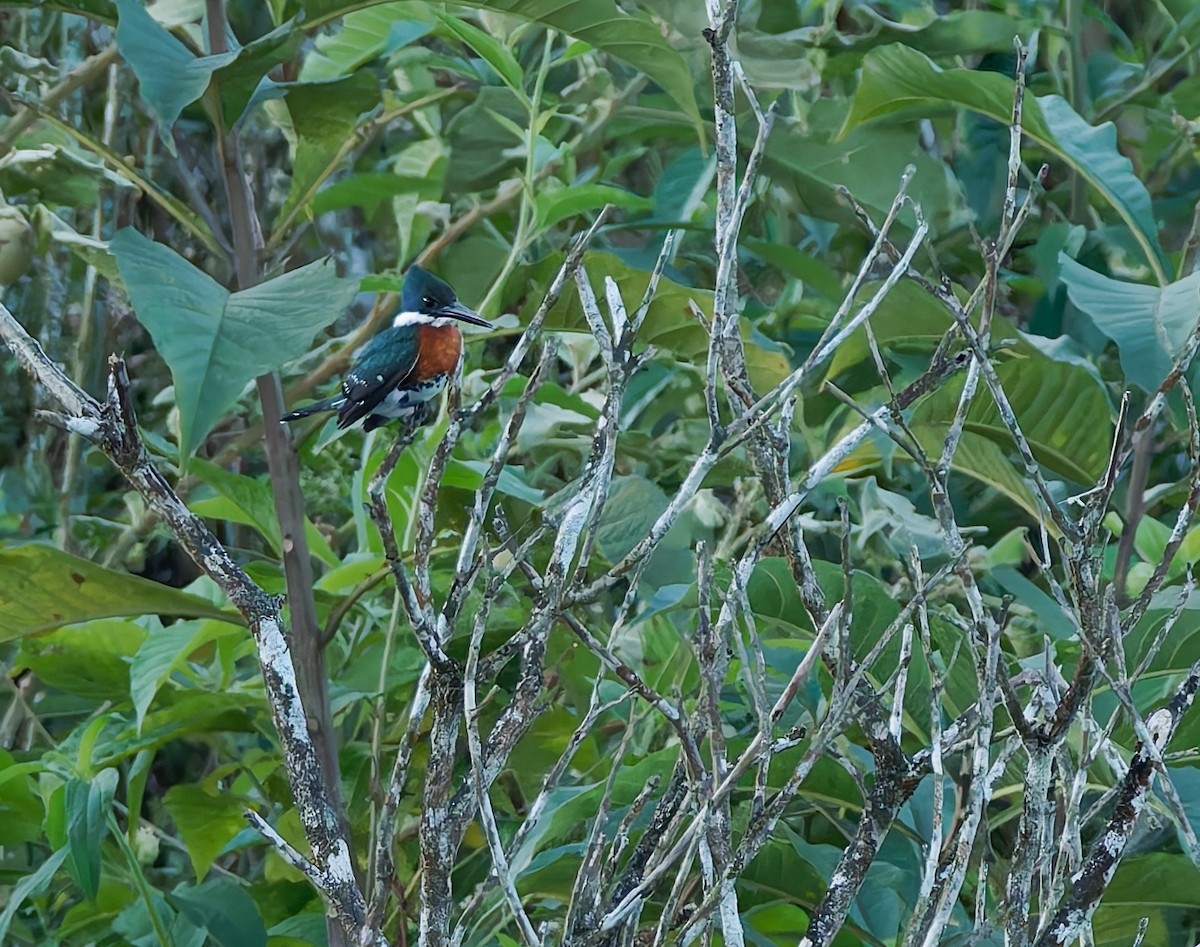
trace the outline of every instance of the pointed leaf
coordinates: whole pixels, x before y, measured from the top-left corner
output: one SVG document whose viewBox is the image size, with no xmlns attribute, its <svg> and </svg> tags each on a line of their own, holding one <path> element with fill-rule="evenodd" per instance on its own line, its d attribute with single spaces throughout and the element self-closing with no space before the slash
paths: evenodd
<svg viewBox="0 0 1200 947">
<path fill-rule="evenodd" d="M 1116 129 L 1110 122 L 1097 127 L 1090 126 L 1060 96 L 1026 97 L 1024 104 L 1023 133 L 1070 164 L 1116 210 L 1136 238 L 1160 284 L 1166 284 L 1169 264 L 1160 246 L 1149 193 L 1134 173 L 1132 163 L 1118 151 Z M 1008 125 L 1013 101 L 1013 80 L 1000 74 L 966 69 L 942 69 L 926 56 L 903 45 L 892 45 L 871 51 L 863 61 L 861 81 L 843 130 L 909 106 L 938 103 L 964 107 Z"/>
<path fill-rule="evenodd" d="M 642 71 L 671 97 L 697 129 L 701 123 L 694 92 L 695 82 L 688 64 L 672 41 L 649 16 L 641 12 L 619 7 L 615 0 L 466 0 L 465 6 L 507 14 L 529 21 L 539 22 L 585 42 L 597 49 Z M 366 5 L 362 0 L 296 0 L 296 6 L 304 11 L 309 28 L 325 23 Z"/>
<path fill-rule="evenodd" d="M 501 79 L 515 92 L 521 93 L 523 72 L 515 56 L 502 42 L 483 30 L 457 17 L 432 9 L 431 11 L 448 31 L 473 50 L 488 63 Z"/>
<path fill-rule="evenodd" d="M 169 132 L 184 109 L 203 95 L 215 70 L 232 62 L 238 54 L 233 52 L 199 58 L 155 20 L 139 0 L 116 0 L 119 14 L 116 36 L 119 49 L 138 79 L 141 94 L 159 116 L 163 141 L 174 153 L 174 145 Z"/>
<path fill-rule="evenodd" d="M 168 789 L 163 801 L 187 850 L 197 879 L 203 880 L 216 857 L 237 834 L 246 827 L 244 802 L 227 793 L 210 794 L 198 785 L 180 784 Z"/>
<path fill-rule="evenodd" d="M 198 886 L 180 885 L 167 898 L 193 924 L 207 929 L 210 943 L 222 947 L 266 947 L 267 937 L 265 926 L 253 899 L 241 886 L 226 878 L 214 878 Z"/>
<path fill-rule="evenodd" d="M 116 769 L 108 768 L 101 771 L 90 782 L 74 778 L 65 784 L 64 803 L 67 820 L 68 870 L 87 898 L 94 900 L 99 887 L 101 864 L 101 843 L 107 831 L 107 819 L 112 803 L 119 777 Z"/>
<path fill-rule="evenodd" d="M 192 459 L 191 470 L 221 494 L 216 504 L 204 499 L 189 502 L 190 508 L 202 515 L 209 515 L 253 525 L 271 545 L 277 555 L 281 555 L 282 548 L 278 517 L 276 511 L 273 489 L 268 479 L 251 477 L 233 472 L 199 459 Z M 329 546 L 328 540 L 306 516 L 305 531 L 311 553 L 328 565 L 335 566 L 340 562 Z M 230 513 L 227 507 L 217 514 L 210 508 L 225 501 L 236 507 L 236 513 Z"/>
<path fill-rule="evenodd" d="M 408 46 L 433 30 L 433 25 L 412 18 L 419 12 L 412 4 L 391 2 L 354 10 L 341 18 L 339 30 L 316 37 L 313 49 L 306 54 L 298 78 L 303 82 L 336 78 L 353 73 L 356 69 L 384 53 L 390 53 Z"/>
<path fill-rule="evenodd" d="M 47 890 L 54 876 L 69 854 L 68 848 L 64 846 L 60 848 L 44 860 L 37 870 L 17 880 L 8 894 L 4 910 L 0 917 L 0 942 L 5 938 L 14 916 L 28 897 Z"/>
<path fill-rule="evenodd" d="M 202 645 L 226 634 L 241 634 L 240 629 L 230 623 L 207 621 L 181 621 L 151 632 L 147 635 L 131 661 L 128 670 L 130 696 L 134 704 L 137 725 L 140 730 L 148 709 L 163 683 Z"/>
<path fill-rule="evenodd" d="M 180 419 L 180 452 L 185 461 L 213 427 L 234 405 L 244 388 L 256 377 L 276 369 L 306 352 L 318 330 L 336 319 L 355 293 L 353 284 L 338 277 L 331 262 L 318 261 L 233 295 L 170 249 L 126 227 L 110 243 L 138 319 L 146 326 L 172 373 Z"/>
<path fill-rule="evenodd" d="M 295 57 L 305 37 L 304 32 L 289 22 L 256 39 L 237 51 L 232 61 L 214 70 L 211 80 L 216 84 L 221 99 L 223 120 L 227 126 L 233 125 L 242 114 L 265 76 L 276 66 Z"/>
<path fill-rule="evenodd" d="M 318 187 L 336 167 L 348 144 L 355 142 L 360 116 L 378 106 L 380 95 L 379 82 L 369 70 L 362 70 L 344 78 L 334 80 L 303 83 L 286 86 L 286 104 L 290 114 L 297 139 L 293 164 L 291 189 L 280 211 L 279 221 L 289 222 L 295 210 L 311 200 Z"/>
<path fill-rule="evenodd" d="M 237 614 L 224 611 L 203 598 L 146 579 L 109 569 L 45 545 L 29 544 L 0 548 L 0 573 L 5 577 L 0 586 L 0 640 L 46 631 L 64 625 L 98 618 L 151 614 L 212 617 L 239 623 Z"/>
<path fill-rule="evenodd" d="M 1147 392 L 1155 391 L 1169 372 L 1195 326 L 1200 312 L 1200 273 L 1195 273 L 1161 288 L 1117 280 L 1084 267 L 1064 253 L 1059 253 L 1060 276 L 1072 303 L 1089 317 L 1099 330 L 1117 345 L 1122 366 L 1128 379 Z"/>
</svg>

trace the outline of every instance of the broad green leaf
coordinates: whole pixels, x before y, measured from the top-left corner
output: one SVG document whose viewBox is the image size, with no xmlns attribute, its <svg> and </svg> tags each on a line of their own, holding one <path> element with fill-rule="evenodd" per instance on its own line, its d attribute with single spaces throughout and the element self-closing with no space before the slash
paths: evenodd
<svg viewBox="0 0 1200 947">
<path fill-rule="evenodd" d="M 226 612 L 202 598 L 146 579 L 109 569 L 46 545 L 29 544 L 0 547 L 0 573 L 5 577 L 0 586 L 0 640 L 38 633 L 69 624 L 97 618 L 149 614 L 213 617 L 236 622 L 241 620 L 235 613 Z"/>
<path fill-rule="evenodd" d="M 776 88 L 808 90 L 820 75 L 816 69 L 798 68 L 797 49 L 815 46 L 829 49 L 834 56 L 853 51 L 865 52 L 883 45 L 898 42 L 932 56 L 964 56 L 979 52 L 1012 53 L 1014 36 L 1027 36 L 1037 28 L 1034 21 L 988 10 L 939 10 L 934 5 L 914 4 L 905 9 L 902 23 L 879 18 L 871 29 L 861 32 L 830 31 L 826 26 L 802 26 L 793 12 L 796 26 L 765 32 L 746 27 L 739 21 L 737 37 L 739 59 L 755 89 Z"/>
<path fill-rule="evenodd" d="M 1144 854 L 1131 854 L 1122 860 L 1106 890 L 1096 914 L 1096 942 L 1098 946 L 1133 943 L 1141 917 L 1150 916 L 1155 924 L 1150 929 L 1160 931 L 1159 936 L 1144 943 L 1166 944 L 1171 942 L 1171 920 L 1174 910 L 1181 909 L 1191 912 L 1200 907 L 1200 872 L 1187 856 L 1179 853 L 1151 852 Z M 1164 908 L 1173 913 L 1164 915 Z"/>
<path fill-rule="evenodd" d="M 327 944 L 327 930 L 324 912 L 305 911 L 307 912 L 286 918 L 273 926 L 267 931 L 271 938 L 280 938 L 276 942 L 287 947 L 301 947 L 301 945 L 312 945 L 316 947 Z"/>
<path fill-rule="evenodd" d="M 202 244 L 217 259 L 226 259 L 226 252 L 214 235 L 206 220 L 181 200 L 160 187 L 151 177 L 84 128 L 62 119 L 53 111 L 44 110 L 40 112 L 41 120 L 101 157 L 117 176 L 141 189 L 146 196 L 177 221 Z"/>
<path fill-rule="evenodd" d="M 670 96 L 697 129 L 701 121 L 694 93 L 695 81 L 687 62 L 657 24 L 645 14 L 620 7 L 612 0 L 474 0 L 463 4 L 477 9 L 509 14 L 524 20 L 538 22 L 581 40 L 643 72 Z M 295 7 L 303 11 L 309 28 L 321 25 L 367 5 L 363 0 L 295 0 Z"/>
<path fill-rule="evenodd" d="M 535 198 L 538 227 L 549 228 L 566 219 L 591 211 L 600 209 L 609 204 L 628 210 L 648 210 L 654 205 L 651 200 L 621 188 L 600 184 L 583 184 L 557 189 L 541 188 Z"/>
<path fill-rule="evenodd" d="M 192 734 L 208 734 L 215 731 L 254 732 L 251 713 L 265 713 L 261 693 L 247 692 L 244 688 L 234 692 L 183 691 L 168 707 L 149 709 L 140 728 L 126 715 L 113 713 L 106 718 L 97 718 L 104 726 L 94 745 L 92 759 L 95 766 L 112 766 L 145 750 L 154 749 Z M 74 744 L 68 743 L 63 746 L 68 752 Z"/>
<path fill-rule="evenodd" d="M 364 70 L 347 77 L 328 81 L 293 84 L 286 86 L 286 102 L 296 136 L 291 186 L 279 216 L 276 229 L 287 224 L 298 210 L 306 204 L 356 141 L 360 117 L 378 106 L 380 94 L 378 79 L 369 71 Z"/>
<path fill-rule="evenodd" d="M 168 900 L 195 925 L 207 929 L 209 937 L 208 942 L 219 947 L 265 947 L 267 940 L 265 925 L 252 898 L 243 888 L 233 881 L 225 878 L 213 878 L 198 886 L 182 884 L 168 895 Z"/>
<path fill-rule="evenodd" d="M 382 172 L 364 172 L 343 178 L 321 189 L 310 202 L 311 212 L 315 215 L 352 206 L 362 207 L 369 218 L 375 212 L 381 203 L 397 195 L 409 193 L 418 193 L 425 189 L 427 182 L 422 178 Z"/>
<path fill-rule="evenodd" d="M 762 167 L 773 179 L 794 180 L 792 186 L 804 193 L 804 203 L 809 213 L 836 221 L 853 219 L 839 188 L 847 187 L 861 204 L 885 213 L 890 207 L 903 174 L 910 165 L 916 169 L 908 192 L 920 206 L 935 235 L 964 227 L 958 185 L 942 161 L 935 159 L 908 128 L 883 125 L 848 129 L 839 133 L 847 110 L 844 101 L 818 101 L 806 126 L 786 124 L 775 127 L 768 142 Z M 742 146 L 747 148 L 753 143 L 753 130 L 744 126 Z M 898 221 L 911 230 L 915 226 L 908 211 L 902 211 Z"/>
<path fill-rule="evenodd" d="M 1022 344 L 1019 357 L 996 365 L 996 372 L 1037 461 L 1055 473 L 1083 485 L 1093 483 L 1103 470 L 1111 442 L 1110 406 L 1101 383 L 1084 367 L 1047 358 L 1031 345 Z M 969 409 L 963 436 L 953 460 L 954 468 L 1002 491 L 1038 519 L 1038 506 L 1018 464 L 1011 459 L 1014 443 L 989 393 L 982 387 Z M 921 402 L 913 412 L 911 427 L 927 452 L 936 457 L 955 411 L 963 380 L 955 379 Z"/>
<path fill-rule="evenodd" d="M 766 240 L 747 239 L 741 241 L 741 246 L 784 273 L 802 281 L 806 289 L 812 289 L 834 302 L 840 303 L 845 293 L 842 275 L 817 256 L 790 246 Z M 903 281 L 896 288 L 906 285 Z"/>
<path fill-rule="evenodd" d="M 254 526 L 269 543 L 277 556 L 282 555 L 282 545 L 272 486 L 267 478 L 254 478 L 232 472 L 201 459 L 193 459 L 190 470 L 219 492 L 220 498 L 194 500 L 189 503 L 190 508 L 201 515 L 240 522 Z M 338 560 L 324 535 L 305 517 L 305 534 L 311 553 L 330 566 L 338 565 Z M 232 504 L 233 510 L 228 509 L 228 504 Z"/>
<path fill-rule="evenodd" d="M 128 905 L 112 922 L 112 931 L 124 938 L 121 942 L 136 947 L 161 947 L 165 944 L 171 947 L 203 947 L 208 940 L 207 933 L 203 927 L 198 927 L 180 913 L 175 912 L 157 889 L 150 889 L 148 903 L 146 897 L 139 897 Z"/>
<path fill-rule="evenodd" d="M 68 207 L 89 206 L 98 200 L 102 186 L 130 187 L 131 183 L 119 174 L 65 146 L 46 142 L 35 147 L 15 149 L 0 157 L 0 170 L 3 174 L 4 193 L 10 197 L 33 193 L 44 203 L 64 205 Z"/>
<path fill-rule="evenodd" d="M 39 774 L 45 773 L 50 767 L 49 761 L 37 760 L 20 763 L 7 751 L 0 750 L 0 845 L 17 848 L 35 843 L 42 838 L 45 806 L 38 790 L 40 779 Z"/>
<path fill-rule="evenodd" d="M 1200 272 L 1160 287 L 1117 280 L 1084 267 L 1064 253 L 1059 253 L 1060 277 L 1073 304 L 1087 315 L 1101 332 L 1117 345 L 1122 367 L 1128 379 L 1148 393 L 1155 391 L 1170 371 L 1200 317 Z"/>
<path fill-rule="evenodd" d="M 352 73 L 359 67 L 381 55 L 403 48 L 431 32 L 434 25 L 413 18 L 420 9 L 410 2 L 383 2 L 347 13 L 341 20 L 334 32 L 318 36 L 312 50 L 305 56 L 298 79 L 303 82 L 332 79 Z"/>
<path fill-rule="evenodd" d="M 1006 591 L 1013 595 L 1016 601 L 1032 611 L 1039 621 L 1040 631 L 1051 636 L 1054 640 L 1069 640 L 1077 634 L 1077 628 L 1054 599 L 1033 582 L 1011 566 L 1001 566 L 988 570 L 988 575 Z"/>
<path fill-rule="evenodd" d="M 160 120 L 160 129 L 164 143 L 174 154 L 175 146 L 170 132 L 185 107 L 200 98 L 207 88 L 214 71 L 233 62 L 238 54 L 232 51 L 217 55 L 198 57 L 155 20 L 139 0 L 116 0 L 119 16 L 116 37 L 121 54 L 138 78 L 141 95 L 154 109 Z"/>
<path fill-rule="evenodd" d="M 233 295 L 170 249 L 126 227 L 110 243 L 138 319 L 146 326 L 172 373 L 180 419 L 180 454 L 185 463 L 216 422 L 232 409 L 245 387 L 256 377 L 275 370 L 307 351 L 317 331 L 337 318 L 354 294 L 354 283 L 339 278 L 329 261 L 318 261 Z"/>
<path fill-rule="evenodd" d="M 1020 345 L 1013 352 L 1014 357 L 996 365 L 996 372 L 1010 404 L 1038 462 L 1057 474 L 1084 486 L 1093 483 L 1102 473 L 1112 445 L 1111 407 L 1102 382 L 1085 366 L 1046 358 L 1030 346 Z M 972 405 L 967 418 L 967 430 L 984 436 L 1006 448 L 1013 442 L 991 395 L 984 392 Z"/>
<path fill-rule="evenodd" d="M 522 468 L 510 465 L 502 466 L 495 488 L 498 494 L 510 496 L 531 504 L 540 505 L 545 499 L 545 492 L 531 486 L 524 481 Z M 470 461 L 451 459 L 447 467 L 442 481 L 443 485 L 474 491 L 482 485 L 483 476 L 489 465 L 481 461 Z"/>
<path fill-rule="evenodd" d="M 95 267 L 98 273 L 111 282 L 120 283 L 115 260 L 108 251 L 106 242 L 79 232 L 44 204 L 39 204 L 32 217 L 35 227 L 41 231 L 49 233 L 54 241 L 67 247 L 70 251 L 87 264 Z"/>
<path fill-rule="evenodd" d="M 244 634 L 237 626 L 223 622 L 203 621 L 181 621 L 148 633 L 128 666 L 129 691 L 135 710 L 137 726 L 141 727 L 147 711 L 162 685 L 176 669 L 180 667 L 197 648 L 218 637 L 228 634 Z"/>
<path fill-rule="evenodd" d="M 222 105 L 222 117 L 226 126 L 232 126 L 244 112 L 263 79 L 274 67 L 295 57 L 305 37 L 305 33 L 289 21 L 236 51 L 233 60 L 213 70 L 212 79 L 218 90 Z"/>
<path fill-rule="evenodd" d="M 211 793 L 197 785 L 180 784 L 169 788 L 163 799 L 163 803 L 175 824 L 179 836 L 186 846 L 196 879 L 204 880 L 218 853 L 246 826 L 244 802 L 227 792 Z"/>
<path fill-rule="evenodd" d="M 129 662 L 145 640 L 147 632 L 140 624 L 128 619 L 109 618 L 94 620 L 57 629 L 44 634 L 24 637 L 18 654 L 20 664 L 34 672 L 47 685 L 66 693 L 97 701 L 111 701 L 119 706 L 124 704 L 128 689 Z"/>
<path fill-rule="evenodd" d="M 1116 128 L 1109 122 L 1097 127 L 1089 126 L 1060 96 L 1025 97 L 1022 132 L 1065 161 L 1105 198 L 1132 231 L 1160 285 L 1168 281 L 1169 264 L 1159 244 L 1149 193 L 1134 173 L 1133 165 L 1117 148 Z M 1011 117 L 1014 81 L 998 73 L 961 69 L 943 69 L 918 51 L 896 44 L 871 51 L 863 61 L 861 80 L 845 123 L 844 132 L 864 122 L 915 105 L 943 104 L 967 108 L 1007 125 Z"/>
<path fill-rule="evenodd" d="M 872 332 L 883 353 L 888 356 L 912 353 L 931 355 L 948 330 L 953 326 L 953 319 L 946 307 L 914 282 L 901 281 L 885 296 L 870 318 Z M 838 348 L 830 359 L 826 378 L 832 381 L 844 372 L 871 358 L 869 343 L 864 329 L 854 333 Z M 857 295 L 858 309 L 873 297 L 881 283 L 873 281 L 864 285 Z"/>
<path fill-rule="evenodd" d="M 641 540 L 667 505 L 667 498 L 658 485 L 642 476 L 614 476 L 610 484 L 606 506 L 596 531 L 596 538 L 602 552 L 612 562 L 616 562 Z"/>
<path fill-rule="evenodd" d="M 1016 341 L 992 362 L 1037 460 L 1056 473 L 1081 484 L 1090 484 L 1102 471 L 1111 447 L 1111 409 L 1105 389 L 1090 367 L 1055 343 L 1032 335 L 1018 334 Z M 913 283 L 901 283 L 892 290 L 871 318 L 872 330 L 883 354 L 899 361 L 905 355 L 927 359 L 954 322 L 943 306 Z M 911 415 L 923 445 L 936 456 L 941 450 L 941 440 L 954 415 L 962 385 L 961 377 L 947 384 L 920 402 Z M 1033 496 L 1017 486 L 1024 479 L 1020 471 L 1002 472 L 998 454 L 979 445 L 967 445 L 966 453 L 954 460 L 957 467 L 997 486 L 1024 506 Z M 1013 442 L 986 387 L 982 385 L 967 415 L 966 436 L 982 436 L 1008 451 Z M 830 361 L 829 377 L 836 377 L 870 358 L 864 331 L 851 336 Z M 1007 337 L 1013 330 L 1001 325 L 992 330 L 995 338 Z M 872 295 L 871 285 L 860 294 L 864 301 Z"/>
</svg>

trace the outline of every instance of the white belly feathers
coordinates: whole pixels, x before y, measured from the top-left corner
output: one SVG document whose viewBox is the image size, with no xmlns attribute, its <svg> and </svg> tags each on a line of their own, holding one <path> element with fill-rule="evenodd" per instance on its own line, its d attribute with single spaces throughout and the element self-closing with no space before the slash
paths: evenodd
<svg viewBox="0 0 1200 947">
<path fill-rule="evenodd" d="M 380 415 L 390 419 L 397 419 L 409 417 L 417 407 L 437 397 L 445 389 L 447 382 L 447 374 L 440 374 L 413 388 L 393 389 L 385 397 L 372 411 L 372 415 Z"/>
</svg>

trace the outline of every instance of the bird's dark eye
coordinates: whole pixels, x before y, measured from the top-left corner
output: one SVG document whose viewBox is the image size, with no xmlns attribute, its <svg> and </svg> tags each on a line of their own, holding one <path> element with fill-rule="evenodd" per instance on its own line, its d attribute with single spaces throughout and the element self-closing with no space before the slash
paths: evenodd
<svg viewBox="0 0 1200 947">
<path fill-rule="evenodd" d="M 436 300 L 431 296 L 424 296 L 422 302 L 425 307 L 430 308 L 434 308 L 436 304 Z"/>
</svg>

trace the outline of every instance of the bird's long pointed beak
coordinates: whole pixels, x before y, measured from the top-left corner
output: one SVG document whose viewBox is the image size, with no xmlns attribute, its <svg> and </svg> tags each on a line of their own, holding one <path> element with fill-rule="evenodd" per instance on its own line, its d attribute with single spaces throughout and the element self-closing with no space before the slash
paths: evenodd
<svg viewBox="0 0 1200 947">
<path fill-rule="evenodd" d="M 441 307 L 436 314 L 440 317 L 447 317 L 454 318 L 467 323 L 485 328 L 492 328 L 491 323 L 484 319 L 477 313 L 460 303 L 456 302 L 450 305 Z"/>
</svg>

